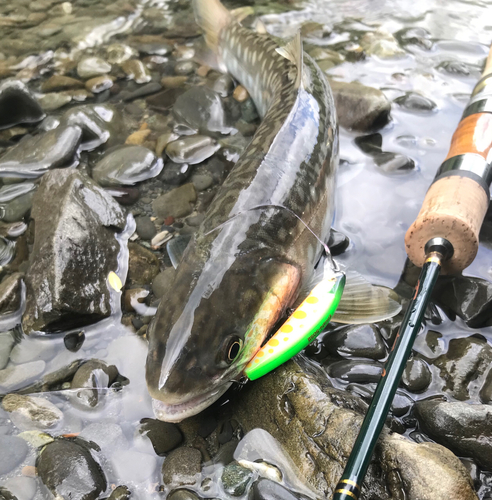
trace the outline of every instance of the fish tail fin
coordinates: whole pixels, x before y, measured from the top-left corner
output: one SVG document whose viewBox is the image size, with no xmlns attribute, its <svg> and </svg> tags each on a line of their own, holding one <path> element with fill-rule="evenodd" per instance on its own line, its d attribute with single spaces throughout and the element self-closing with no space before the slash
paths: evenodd
<svg viewBox="0 0 492 500">
<path fill-rule="evenodd" d="M 193 5 L 197 24 L 203 29 L 207 45 L 215 52 L 217 51 L 219 37 L 221 30 L 229 24 L 233 18 L 228 10 L 223 6 L 219 0 L 194 0 Z"/>
<path fill-rule="evenodd" d="M 298 31 L 292 40 L 288 44 L 283 47 L 277 48 L 276 51 L 285 58 L 292 62 L 295 66 L 297 70 L 297 76 L 296 74 L 295 84 L 296 88 L 304 87 L 303 76 L 304 78 L 303 59 L 303 48 L 300 30 Z"/>
</svg>

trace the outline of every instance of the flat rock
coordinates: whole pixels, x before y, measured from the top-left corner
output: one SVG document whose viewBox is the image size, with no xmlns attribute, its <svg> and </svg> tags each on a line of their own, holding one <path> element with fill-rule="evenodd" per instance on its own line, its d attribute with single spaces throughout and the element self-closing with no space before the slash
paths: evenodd
<svg viewBox="0 0 492 500">
<path fill-rule="evenodd" d="M 155 177 L 160 174 L 163 168 L 163 160 L 157 157 L 152 151 L 145 147 L 136 145 L 128 145 L 117 149 L 106 154 L 96 165 L 92 171 L 92 176 L 97 183 L 105 187 L 109 186 L 130 185 Z"/>
<path fill-rule="evenodd" d="M 117 260 L 119 245 L 115 237 L 114 228 L 123 229 L 126 221 L 123 211 L 113 198 L 88 178 L 73 170 L 57 170 L 44 176 L 33 202 L 32 217 L 35 221 L 34 243 L 29 269 L 26 275 L 27 296 L 25 313 L 22 322 L 26 334 L 36 330 L 57 331 L 94 323 L 111 315 L 110 293 L 107 277 L 110 272 L 118 269 Z"/>
<path fill-rule="evenodd" d="M 381 128 L 388 123 L 391 109 L 391 103 L 379 89 L 368 87 L 357 82 L 341 82 L 330 79 L 330 84 L 333 94 L 338 117 L 340 125 L 347 129 L 365 132 L 375 129 Z"/>
<path fill-rule="evenodd" d="M 102 59 L 97 57 L 86 57 L 79 62 L 77 66 L 77 72 L 79 76 L 84 79 L 87 79 L 106 74 L 110 72 L 112 67 L 109 63 Z"/>
<path fill-rule="evenodd" d="M 8 394 L 3 398 L 2 403 L 3 409 L 11 414 L 10 417 L 16 426 L 21 429 L 33 429 L 31 428 L 43 429 L 50 428 L 55 426 L 63 420 L 63 413 L 52 403 L 46 399 L 41 397 L 25 396 L 14 394 Z"/>
<path fill-rule="evenodd" d="M 153 201 L 152 206 L 156 215 L 164 219 L 169 216 L 172 216 L 176 218 L 183 217 L 192 213 L 194 205 L 196 201 L 196 191 L 193 184 L 186 184 L 160 196 Z"/>
<path fill-rule="evenodd" d="M 82 137 L 82 129 L 77 125 L 58 126 L 53 130 L 33 136 L 26 136 L 16 145 L 10 149 L 0 159 L 0 177 L 27 178 L 35 178 L 41 176 L 50 169 L 67 167 L 76 165 L 75 154 L 80 144 Z"/>
<path fill-rule="evenodd" d="M 358 398 L 329 386 L 323 373 L 312 367 L 305 366 L 298 357 L 281 366 L 270 374 L 249 385 L 235 401 L 234 414 L 246 432 L 259 427 L 264 429 L 279 441 L 299 470 L 300 475 L 317 493 L 322 498 L 331 498 L 359 431 L 367 406 Z M 409 500 L 448 500 L 453 497 L 462 500 L 477 500 L 470 476 L 458 458 L 442 446 L 430 443 L 418 444 L 398 435 L 392 434 L 385 428 L 379 441 L 383 454 L 376 454 L 369 469 L 365 484 L 366 497 L 384 500 L 391 498 L 405 498 Z M 396 489 L 393 481 L 389 481 L 388 474 L 400 478 L 401 483 Z"/>
<path fill-rule="evenodd" d="M 489 471 L 492 466 L 492 407 L 488 405 L 474 405 L 464 402 L 447 402 L 440 400 L 425 400 L 415 403 L 415 409 L 416 415 L 425 433 L 432 439 L 450 449 L 460 456 L 471 457 L 482 467 Z"/>
<path fill-rule="evenodd" d="M 53 92 L 57 91 L 75 89 L 79 89 L 84 87 L 84 83 L 79 80 L 69 77 L 61 75 L 53 75 L 41 85 L 41 92 Z"/>
<path fill-rule="evenodd" d="M 211 137 L 197 135 L 195 136 L 185 137 L 171 142 L 167 145 L 165 150 L 167 155 L 173 162 L 180 163 L 184 163 L 193 165 L 204 161 L 212 156 L 221 147 Z"/>
</svg>

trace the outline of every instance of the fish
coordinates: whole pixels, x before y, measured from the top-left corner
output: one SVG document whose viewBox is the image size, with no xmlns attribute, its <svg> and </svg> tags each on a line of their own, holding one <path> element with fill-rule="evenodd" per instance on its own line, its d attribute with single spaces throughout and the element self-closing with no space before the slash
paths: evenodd
<svg viewBox="0 0 492 500">
<path fill-rule="evenodd" d="M 222 67 L 246 88 L 253 100 L 262 119 L 256 132 L 217 193 L 197 231 L 186 246 L 168 293 L 162 299 L 148 331 L 149 347 L 146 365 L 146 379 L 156 418 L 170 422 L 178 422 L 202 411 L 218 399 L 236 382 L 241 381 L 245 368 L 267 339 L 276 324 L 295 303 L 311 279 L 329 235 L 334 213 L 334 191 L 339 152 L 338 129 L 333 96 L 325 75 L 303 49 L 299 33 L 284 47 L 266 33 L 249 30 L 217 0 L 193 0 L 196 18 L 204 33 L 206 43 L 215 53 Z M 335 269 L 336 265 L 326 253 L 323 268 L 329 263 Z"/>
</svg>

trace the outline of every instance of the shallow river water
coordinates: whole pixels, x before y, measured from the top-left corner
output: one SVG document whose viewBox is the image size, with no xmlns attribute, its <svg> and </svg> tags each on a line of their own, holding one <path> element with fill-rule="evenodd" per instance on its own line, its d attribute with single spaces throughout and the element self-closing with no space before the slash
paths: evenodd
<svg viewBox="0 0 492 500">
<path fill-rule="evenodd" d="M 492 38 L 492 2 L 445 0 L 330 0 L 275 2 L 248 2 L 273 36 L 290 38 L 302 24 L 306 26 L 305 43 L 329 51 L 322 67 L 332 79 L 344 82 L 356 81 L 381 90 L 391 103 L 391 119 L 382 129 L 361 133 L 340 128 L 340 162 L 333 227 L 350 238 L 350 246 L 336 259 L 374 283 L 395 288 L 405 267 L 404 233 L 417 215 L 426 191 L 448 150 L 450 139 L 480 72 Z M 152 130 L 133 141 L 155 150 L 159 137 L 168 132 L 172 96 L 152 103 L 152 92 L 121 101 L 119 92 L 136 92 L 140 86 L 160 82 L 163 77 L 184 76 L 177 86 L 200 84 L 206 79 L 200 57 L 203 47 L 187 1 L 155 0 L 102 1 L 78 0 L 63 3 L 56 0 L 16 1 L 0 0 L 0 78 L 22 80 L 42 104 L 48 117 L 38 126 L 50 131 L 49 117 L 58 118 L 80 100 L 52 94 L 52 102 L 43 97 L 42 84 L 54 73 L 77 78 L 77 62 L 91 54 L 108 60 L 108 47 L 116 43 L 133 48 L 133 58 L 143 60 L 148 68 L 141 82 L 136 82 L 113 61 L 111 88 L 85 95 L 83 104 L 113 104 L 121 113 L 122 130 L 112 133 L 112 145 L 123 144 L 131 132 Z M 161 467 L 166 458 L 156 455 L 149 439 L 137 432 L 140 419 L 154 417 L 145 382 L 146 327 L 158 301 L 150 294 L 147 308 L 120 309 L 121 292 L 111 291 L 113 316 L 84 329 L 85 341 L 75 353 L 66 349 L 64 340 L 67 330 L 49 335 L 17 336 L 7 367 L 0 371 L 0 395 L 21 389 L 77 360 L 97 359 L 116 366 L 123 379 L 109 388 L 98 388 L 100 401 L 94 408 L 77 404 L 77 393 L 64 378 L 57 389 L 40 394 L 63 412 L 63 419 L 52 428 L 42 429 L 53 436 L 75 435 L 97 443 L 109 487 L 99 495 L 107 498 L 113 486 L 126 485 L 134 498 L 165 497 L 175 486 L 163 485 Z M 414 350 L 425 360 L 431 378 L 422 391 L 401 390 L 414 401 L 443 393 L 447 399 L 481 403 L 479 393 L 488 372 L 482 369 L 470 378 L 467 397 L 456 398 L 431 360 L 447 352 L 451 340 L 478 334 L 492 346 L 492 327 L 470 328 L 462 320 L 437 309 L 440 319 L 422 329 Z M 17 441 L 12 441 L 12 450 L 0 449 L 0 482 L 21 500 L 44 498 L 49 494 L 32 472 L 39 451 L 33 445 L 15 451 Z M 136 217 L 154 217 L 152 200 L 175 187 L 176 181 L 169 183 L 162 176 L 139 184 L 140 201 L 126 207 L 130 213 L 125 230 L 119 234 L 118 266 L 113 269 L 124 284 L 128 269 L 128 238 L 150 249 L 150 240 L 134 236 Z M 371 376 L 347 377 L 342 365 L 346 358 L 327 351 L 328 333 L 306 354 L 326 369 L 334 386 L 367 396 L 373 388 Z M 223 465 L 209 465 L 189 488 L 205 498 L 247 498 L 229 495 L 220 480 Z M 223 136 L 217 156 L 226 173 L 252 135 L 242 131 L 227 142 Z M 378 31 L 396 35 L 389 44 L 394 54 L 361 53 L 360 44 L 365 35 Z M 482 244 L 476 259 L 463 275 L 492 281 L 492 248 Z M 395 169 L 377 164 L 364 145 L 382 140 L 382 150 L 398 154 L 407 168 Z M 34 126 L 20 126 L 11 134 L 0 130 L 0 160 L 26 134 L 40 131 Z M 16 436 L 35 427 L 16 420 L 0 407 L 0 436 Z M 103 153 L 102 148 L 81 152 L 78 168 L 89 173 Z M 480 499 L 492 496 L 492 475 L 476 471 L 476 487 Z M 200 190 L 196 212 L 202 213 L 216 190 L 217 180 Z M 418 441 L 427 440 L 408 413 L 401 432 Z M 284 465 L 285 485 L 309 496 L 310 492 Z M 161 271 L 171 267 L 164 245 L 153 248 Z M 13 331 L 21 316 L 17 313 L 1 320 L 2 332 Z M 172 47 L 161 52 L 141 46 L 156 44 L 163 32 Z M 279 452 L 272 448 L 263 459 L 283 467 Z M 154 276 L 146 282 L 135 280 L 127 288 L 139 286 L 150 292 Z M 24 246 L 31 250 L 33 228 L 29 228 Z M 427 98 L 412 105 L 411 92 Z M 245 5 L 239 0 L 226 4 L 230 9 Z M 28 206 L 17 220 L 29 221 Z M 191 212 L 177 220 L 177 230 Z M 211 176 L 197 164 L 196 172 Z M 248 124 L 254 128 L 258 122 L 253 117 Z M 219 75 L 212 73 L 206 77 L 211 81 Z M 170 160 L 164 157 L 164 173 Z M 159 222 L 170 227 L 173 221 Z M 384 361 L 386 354 L 373 359 Z M 368 361 L 355 356 L 363 365 Z M 338 362 L 339 370 L 329 367 Z M 4 375 L 9 368 L 15 375 Z M 230 398 L 241 398 L 241 391 Z M 360 140 L 372 133 L 381 134 Z M 390 344 L 387 335 L 384 350 Z M 228 404 L 228 396 L 219 404 Z M 19 459 L 7 459 L 14 453 Z"/>
</svg>

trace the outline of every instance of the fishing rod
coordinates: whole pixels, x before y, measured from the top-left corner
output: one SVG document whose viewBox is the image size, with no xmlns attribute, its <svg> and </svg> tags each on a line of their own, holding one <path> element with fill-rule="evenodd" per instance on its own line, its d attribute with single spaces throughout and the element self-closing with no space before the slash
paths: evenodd
<svg viewBox="0 0 492 500">
<path fill-rule="evenodd" d="M 405 315 L 342 476 L 335 489 L 333 500 L 356 500 L 360 497 L 362 484 L 376 444 L 384 424 L 416 337 L 419 331 L 432 291 L 440 273 L 449 274 L 460 272 L 472 263 L 478 251 L 479 234 L 490 200 L 490 185 L 492 181 L 492 50 L 491 46 L 482 77 L 476 85 L 452 139 L 448 155 L 440 167 L 426 195 L 417 218 L 407 231 L 405 238 L 405 245 L 408 256 L 413 263 L 422 269 L 414 294 Z"/>
</svg>

